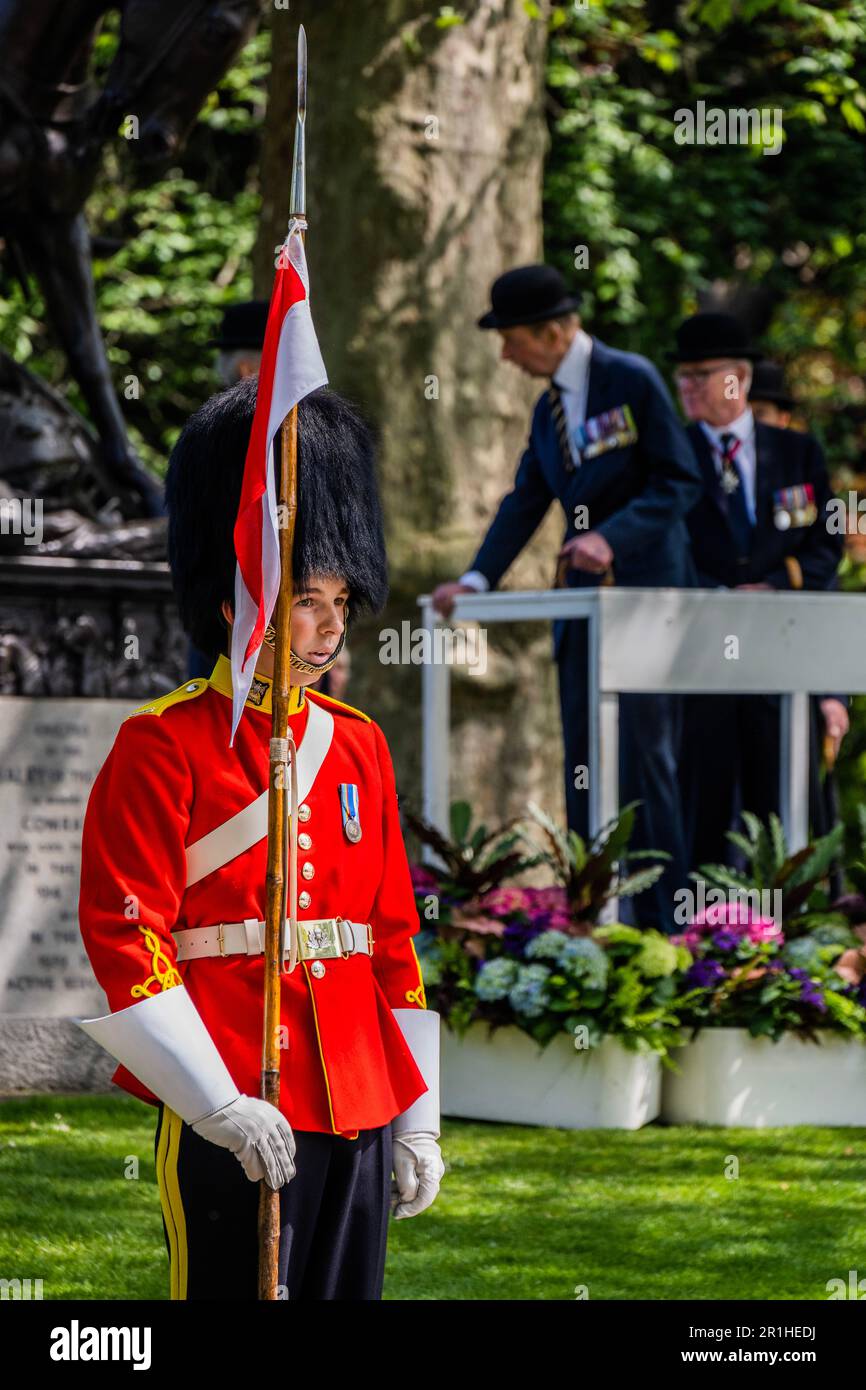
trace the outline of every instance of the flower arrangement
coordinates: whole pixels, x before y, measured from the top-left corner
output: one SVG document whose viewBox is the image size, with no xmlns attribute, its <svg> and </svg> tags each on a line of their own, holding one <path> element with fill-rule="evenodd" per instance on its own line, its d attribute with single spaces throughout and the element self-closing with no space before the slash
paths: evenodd
<svg viewBox="0 0 866 1390">
<path fill-rule="evenodd" d="M 756 915 L 748 905 L 737 902 L 710 906 L 671 942 L 687 950 L 692 960 L 683 976 L 675 1006 L 683 1024 L 696 1030 L 704 1026 L 743 1027 L 753 1036 L 769 1036 L 775 1040 L 790 1030 L 805 1038 L 819 1043 L 819 1030 L 834 1030 L 866 1040 L 866 930 L 831 921 L 789 938 L 776 920 Z"/>
<path fill-rule="evenodd" d="M 840 841 L 840 829 L 791 856 L 776 817 L 765 827 L 754 816 L 744 815 L 747 832 L 737 843 L 747 856 L 748 872 L 714 866 L 701 872 L 729 897 L 699 910 L 676 937 L 617 923 L 601 926 L 598 921 L 609 898 L 643 891 L 662 871 L 659 863 L 633 868 L 628 847 L 635 811 L 629 806 L 588 845 L 572 831 L 562 833 L 540 808 L 530 805 L 531 828 L 541 826 L 547 843 L 535 858 L 520 849 L 527 823 L 511 822 L 497 831 L 472 830 L 470 809 L 460 802 L 451 818 L 461 837 L 452 844 L 436 833 L 440 865 L 416 865 L 412 871 L 421 928 L 415 939 L 430 1004 L 458 1034 L 479 1020 L 493 1028 L 515 1025 L 544 1046 L 561 1031 L 574 1035 L 577 1046 L 593 1046 L 609 1033 L 633 1050 L 656 1051 L 669 1066 L 668 1051 L 705 1026 L 742 1027 L 754 1035 L 777 1039 L 790 1030 L 817 1043 L 827 1029 L 866 1041 L 866 929 L 861 912 L 866 904 L 866 863 L 857 896 L 831 904 L 822 897 L 822 884 Z M 509 879 L 543 861 L 558 881 L 543 887 L 515 886 Z M 782 892 L 784 908 L 778 921 L 753 907 L 756 889 Z"/>
<path fill-rule="evenodd" d="M 572 831 L 565 837 L 537 807 L 530 808 L 534 821 L 544 829 L 551 846 L 539 859 L 550 864 L 560 881 L 548 887 L 519 887 L 499 882 L 467 896 L 454 873 L 454 855 L 440 855 L 442 866 L 416 865 L 412 871 L 422 930 L 415 939 L 429 1001 L 457 1033 L 463 1034 L 474 1021 L 485 1021 L 493 1028 L 514 1024 L 544 1046 L 562 1031 L 574 1036 L 577 1048 L 593 1046 L 610 1033 L 632 1050 L 655 1051 L 664 1056 L 680 1039 L 678 1020 L 670 1005 L 676 994 L 676 975 L 690 963 L 690 955 L 662 934 L 618 924 L 599 926 L 596 918 L 613 894 L 642 891 L 662 870 L 660 864 L 629 873 L 626 854 L 634 813 L 630 806 L 588 846 Z M 508 841 L 508 854 L 515 854 L 515 842 Z"/>
</svg>

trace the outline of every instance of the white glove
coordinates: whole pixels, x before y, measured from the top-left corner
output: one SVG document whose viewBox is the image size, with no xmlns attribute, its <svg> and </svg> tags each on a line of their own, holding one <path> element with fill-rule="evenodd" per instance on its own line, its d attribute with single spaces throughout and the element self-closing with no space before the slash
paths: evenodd
<svg viewBox="0 0 866 1390">
<path fill-rule="evenodd" d="M 248 1178 L 254 1182 L 265 1179 L 269 1187 L 275 1190 L 288 1183 L 296 1173 L 294 1161 L 296 1143 L 290 1124 L 276 1107 L 267 1101 L 242 1094 L 217 1111 L 193 1123 L 191 1128 L 204 1139 L 230 1150 L 241 1163 Z"/>
<path fill-rule="evenodd" d="M 268 1102 L 240 1093 L 185 987 L 179 985 L 100 1019 L 78 1020 L 80 1027 L 125 1067 L 158 1098 L 203 1137 L 234 1152 L 252 1182 L 264 1178 L 274 1190 L 294 1177 L 295 1140 L 289 1122 Z"/>
<path fill-rule="evenodd" d="M 429 1207 L 436 1198 L 445 1169 L 440 1148 L 433 1134 L 419 1131 L 408 1131 L 397 1134 L 393 1135 L 392 1163 L 394 1175 L 392 1183 L 392 1211 L 395 1219 L 414 1216 Z"/>
</svg>

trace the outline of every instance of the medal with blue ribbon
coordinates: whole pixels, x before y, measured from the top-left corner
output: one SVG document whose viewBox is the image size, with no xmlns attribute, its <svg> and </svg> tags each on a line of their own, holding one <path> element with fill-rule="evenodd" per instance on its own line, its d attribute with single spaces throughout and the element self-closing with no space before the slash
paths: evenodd
<svg viewBox="0 0 866 1390">
<path fill-rule="evenodd" d="M 347 838 L 354 843 L 360 840 L 362 833 L 359 816 L 358 788 L 356 784 L 342 783 L 339 788 L 344 832 Z"/>
</svg>

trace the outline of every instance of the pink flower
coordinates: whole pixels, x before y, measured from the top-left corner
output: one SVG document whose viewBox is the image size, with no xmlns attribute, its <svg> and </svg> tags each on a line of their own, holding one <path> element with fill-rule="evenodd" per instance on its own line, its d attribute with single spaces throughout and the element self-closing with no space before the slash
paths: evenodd
<svg viewBox="0 0 866 1390">
<path fill-rule="evenodd" d="M 675 944 L 684 944 L 691 949 L 705 937 L 712 934 L 718 927 L 723 927 L 757 944 L 770 942 L 779 945 L 783 944 L 784 938 L 781 928 L 772 918 L 765 918 L 755 913 L 747 903 L 735 901 L 711 905 L 697 914 L 682 935 L 672 939 Z"/>
<path fill-rule="evenodd" d="M 465 914 L 458 909 L 454 909 L 451 920 L 451 925 L 479 934 L 491 934 L 497 936 L 503 935 L 505 927 L 502 921 L 488 916 L 478 914 L 474 915 Z"/>
<path fill-rule="evenodd" d="M 555 886 L 547 887 L 528 887 L 522 890 L 525 898 L 525 910 L 534 912 L 549 911 L 562 906 L 565 901 L 565 889 Z"/>
<path fill-rule="evenodd" d="M 507 917 L 514 913 L 527 910 L 526 894 L 531 890 L 516 888 L 498 888 L 481 895 L 477 903 L 485 915 L 500 917 Z"/>
</svg>

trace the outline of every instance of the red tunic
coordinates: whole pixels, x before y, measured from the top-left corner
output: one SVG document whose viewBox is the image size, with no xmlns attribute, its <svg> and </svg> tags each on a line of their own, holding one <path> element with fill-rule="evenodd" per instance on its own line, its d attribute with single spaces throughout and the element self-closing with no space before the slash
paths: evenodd
<svg viewBox="0 0 866 1390">
<path fill-rule="evenodd" d="M 172 930 L 264 918 L 267 837 L 187 888 L 186 848 L 259 797 L 268 785 L 271 681 L 257 673 L 232 749 L 229 744 L 232 711 L 230 662 L 221 655 L 209 680 L 193 680 L 126 717 L 92 788 L 83 827 L 79 916 L 81 933 L 96 976 L 114 1013 L 182 980 L 241 1093 L 260 1095 L 264 957 L 237 955 L 177 962 Z M 300 709 L 288 718 L 300 749 L 312 700 L 334 716 L 333 738 L 305 803 L 310 815 L 298 825 L 313 843 L 298 853 L 299 887 L 311 900 L 298 911 L 299 920 L 340 916 L 372 925 L 373 953 L 322 961 L 325 973 L 317 979 L 306 960 L 281 979 L 281 1020 L 289 1040 L 281 1054 L 280 1109 L 295 1129 L 347 1134 L 388 1123 L 428 1089 L 391 1009 L 427 1006 L 412 937 L 419 925 L 399 816 L 392 760 L 382 731 L 367 715 L 309 690 Z M 356 784 L 362 837 L 355 844 L 345 835 L 339 784 Z M 121 1065 L 113 1078 L 119 1086 L 154 1104 L 157 1099 Z M 311 877 L 301 876 L 304 863 L 313 867 Z"/>
</svg>

